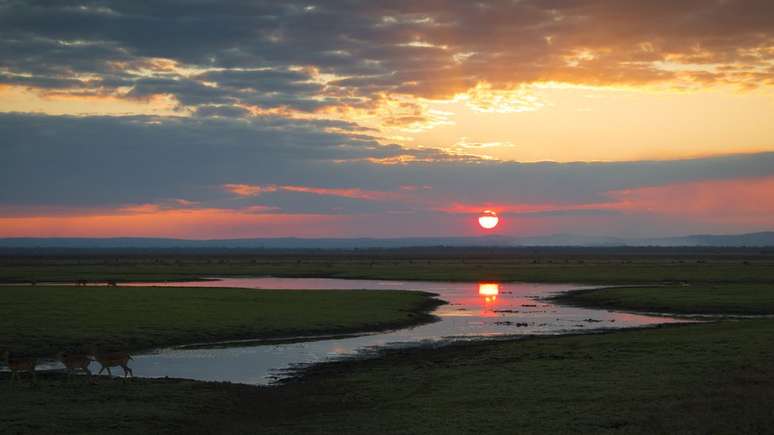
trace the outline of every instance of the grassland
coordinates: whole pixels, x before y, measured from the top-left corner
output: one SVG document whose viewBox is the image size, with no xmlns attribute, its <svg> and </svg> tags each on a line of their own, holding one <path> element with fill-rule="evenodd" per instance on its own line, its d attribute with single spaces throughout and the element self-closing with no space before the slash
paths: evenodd
<svg viewBox="0 0 774 435">
<path fill-rule="evenodd" d="M 6 379 L 0 379 L 0 394 L 6 399 L 0 413 L 0 426 L 8 433 L 277 433 L 429 433 L 649 433 L 768 433 L 774 422 L 771 404 L 774 399 L 774 321 L 749 320 L 590 335 L 541 338 L 389 353 L 375 360 L 326 364 L 313 370 L 297 382 L 274 388 L 168 380 L 101 381 L 91 385 L 84 382 L 65 383 L 61 378 L 44 378 L 37 387 L 19 383 L 11 389 Z"/>
<path fill-rule="evenodd" d="M 428 321 L 433 317 L 428 314 L 439 302 L 429 294 L 416 292 L 374 291 L 294 291 L 205 288 L 136 287 L 16 286 L 0 286 L 0 349 L 9 349 L 20 354 L 51 355 L 63 350 L 85 348 L 93 345 L 132 351 L 164 346 L 232 339 L 251 339 L 334 333 L 357 332 L 405 326 Z"/>
<path fill-rule="evenodd" d="M 48 255 L 0 256 L 0 282 L 71 282 L 79 280 L 102 282 L 189 280 L 212 276 L 260 276 L 465 281 L 489 280 L 506 281 L 619 284 L 680 282 L 751 283 L 774 282 L 774 250 L 743 248 L 728 250 L 713 248 L 679 249 L 650 248 L 548 249 L 477 249 L 429 248 L 427 249 L 372 251 L 305 251 L 292 253 L 274 252 L 252 253 L 248 252 L 218 255 L 170 253 L 75 253 L 71 255 Z"/>
<path fill-rule="evenodd" d="M 264 397 L 282 398 L 271 406 L 256 407 L 256 416 L 231 419 L 235 433 L 260 423 L 263 433 L 660 433 L 767 433 L 774 423 L 770 404 L 774 398 L 774 349 L 771 345 L 774 322 L 756 320 L 599 334 L 456 346 L 444 349 L 389 353 L 383 358 L 365 362 L 322 366 L 298 383 L 262 393 Z"/>
<path fill-rule="evenodd" d="M 68 383 L 63 375 L 46 374 L 40 375 L 35 386 L 21 382 L 11 386 L 6 373 L 0 376 L 0 390 L 3 400 L 0 410 L 0 434 L 125 434 L 201 433 L 206 431 L 197 423 L 224 422 L 228 409 L 240 407 L 238 392 L 249 389 L 252 393 L 256 390 L 246 386 L 174 380 L 153 380 L 133 379 L 127 383 L 101 377 L 90 383 L 80 380 Z"/>
<path fill-rule="evenodd" d="M 605 333 L 464 344 L 435 349 L 392 350 L 375 359 L 328 363 L 314 367 L 299 378 L 281 386 L 269 388 L 175 380 L 98 381 L 95 385 L 79 382 L 68 384 L 55 374 L 43 378 L 37 387 L 22 383 L 12 388 L 0 377 L 0 397 L 8 398 L 0 410 L 0 432 L 107 433 L 390 433 L 609 433 L 613 434 L 688 433 L 770 433 L 774 423 L 774 369 L 774 319 L 746 319 Z M 479 279 L 488 270 L 496 272 L 482 279 L 528 279 L 560 281 L 587 271 L 593 279 L 572 279 L 577 282 L 640 283 L 688 281 L 691 285 L 644 286 L 573 293 L 564 301 L 613 308 L 658 311 L 773 314 L 773 285 L 770 258 L 719 255 L 702 259 L 671 255 L 650 257 L 592 256 L 572 258 L 544 257 L 535 265 L 524 258 L 496 258 L 434 259 L 420 267 L 418 259 L 391 259 L 382 266 L 352 265 L 356 259 L 330 260 L 333 266 L 323 266 L 347 277 L 375 277 Z M 305 267 L 301 259 L 299 274 L 313 273 L 315 267 Z M 274 271 L 290 265 L 277 260 Z"/>
<path fill-rule="evenodd" d="M 630 287 L 618 287 L 570 292 L 553 298 L 555 302 L 568 304 L 626 310 L 689 314 L 724 314 L 751 315 L 770 314 L 774 313 L 774 284 L 756 283 L 758 284 L 707 284 Z"/>
</svg>

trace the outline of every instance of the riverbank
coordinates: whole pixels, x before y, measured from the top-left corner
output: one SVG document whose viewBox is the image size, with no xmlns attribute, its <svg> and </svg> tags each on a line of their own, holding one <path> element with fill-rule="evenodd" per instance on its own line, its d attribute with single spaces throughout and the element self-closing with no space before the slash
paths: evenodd
<svg viewBox="0 0 774 435">
<path fill-rule="evenodd" d="M 68 384 L 60 377 L 43 378 L 36 388 L 24 383 L 10 389 L 5 375 L 0 381 L 0 394 L 9 399 L 0 414 L 0 422 L 9 432 L 46 433 L 301 433 L 501 433 L 511 431 L 530 433 L 766 433 L 774 422 L 770 407 L 774 394 L 774 348 L 770 346 L 774 320 L 752 320 L 595 334 L 456 345 L 443 348 L 391 351 L 376 359 L 322 364 L 311 369 L 300 380 L 272 388 L 175 380 L 133 380 L 126 383 L 102 379 L 94 385 L 80 380 Z"/>
<path fill-rule="evenodd" d="M 688 315 L 762 315 L 774 313 L 774 284 L 756 283 L 739 283 L 735 284 L 705 284 L 614 287 L 566 292 L 550 299 L 554 302 L 563 304 L 597 308 L 604 308 L 643 312 L 670 313 Z"/>
<path fill-rule="evenodd" d="M 61 351 L 85 349 L 92 346 L 125 351 L 139 351 L 160 347 L 227 340 L 258 339 L 376 331 L 410 326 L 434 320 L 430 312 L 441 303 L 429 293 L 400 291 L 357 291 L 329 290 L 317 291 L 230 289 L 224 288 L 29 286 L 1 286 L 0 291 L 0 349 L 8 349 L 15 353 L 50 357 Z"/>
<path fill-rule="evenodd" d="M 275 391 L 288 405 L 268 410 L 262 421 L 265 433 L 316 433 L 319 426 L 336 432 L 431 433 L 495 433 L 512 430 L 522 433 L 767 433 L 773 425 L 774 417 L 769 405 L 774 397 L 774 347 L 770 345 L 774 327 L 773 319 L 745 319 L 594 334 L 455 345 L 444 348 L 386 352 L 380 359 L 317 365 L 301 378 Z M 634 301 L 646 311 L 657 311 L 669 306 L 697 314 L 713 307 L 716 313 L 774 314 L 769 302 L 774 292 L 774 285 L 728 285 L 674 292 L 684 287 L 623 288 L 568 292 L 561 300 L 581 299 L 586 306 L 613 308 L 620 291 L 628 297 L 618 309 L 631 308 Z M 314 409 L 293 402 L 302 396 L 304 403 L 318 404 Z"/>
<path fill-rule="evenodd" d="M 769 405 L 774 396 L 774 350 L 770 345 L 774 321 L 749 321 L 699 325 L 677 326 L 601 334 L 528 339 L 505 342 L 459 345 L 441 349 L 394 352 L 375 360 L 318 366 L 299 382 L 268 393 L 283 399 L 283 404 L 258 412 L 264 433 L 323 433 L 319 428 L 338 433 L 500 433 L 512 430 L 522 433 L 761 433 L 769 429 L 774 421 Z M 244 420 L 241 427 L 248 428 L 250 421 Z"/>
<path fill-rule="evenodd" d="M 68 384 L 58 375 L 45 376 L 37 387 L 22 383 L 10 390 L 6 376 L 0 378 L 0 395 L 10 399 L 0 412 L 0 427 L 5 424 L 8 432 L 115 433 L 437 433 L 764 433 L 774 426 L 774 415 L 769 408 L 774 396 L 774 319 L 748 319 L 582 335 L 530 338 L 506 341 L 468 343 L 429 349 L 391 350 L 374 359 L 341 361 L 316 365 L 291 382 L 271 388 L 177 380 L 135 380 L 125 383 L 103 379 L 93 385 L 78 380 Z M 729 286 L 710 291 L 691 291 L 683 296 L 684 306 L 705 307 L 720 304 L 719 311 L 758 310 L 760 302 L 774 291 L 774 285 Z M 658 304 L 674 305 L 670 292 L 650 293 L 648 288 L 633 289 L 629 300 L 650 300 L 652 312 Z"/>
</svg>

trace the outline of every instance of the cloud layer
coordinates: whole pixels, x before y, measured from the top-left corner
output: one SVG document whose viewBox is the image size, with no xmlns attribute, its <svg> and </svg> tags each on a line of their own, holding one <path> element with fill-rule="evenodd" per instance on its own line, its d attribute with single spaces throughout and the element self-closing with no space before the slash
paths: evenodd
<svg viewBox="0 0 774 435">
<path fill-rule="evenodd" d="M 0 0 L 0 235 L 169 235 L 196 237 L 283 235 L 442 235 L 474 232 L 470 217 L 482 208 L 496 209 L 505 217 L 502 231 L 514 233 L 573 231 L 658 234 L 700 230 L 724 232 L 772 228 L 774 212 L 769 206 L 774 174 L 774 153 L 741 154 L 679 160 L 617 162 L 527 163 L 483 158 L 493 148 L 503 155 L 530 145 L 507 137 L 478 138 L 461 133 L 447 144 L 412 142 L 415 133 L 454 124 L 453 115 L 442 108 L 460 104 L 470 111 L 496 117 L 530 113 L 552 105 L 536 97 L 530 88 L 579 90 L 566 98 L 583 110 L 600 94 L 583 95 L 586 89 L 668 90 L 676 94 L 723 87 L 766 97 L 774 84 L 774 3 L 767 0 L 665 0 L 377 1 L 335 0 L 320 2 L 233 0 L 127 2 L 115 0 Z M 767 149 L 757 144 L 728 144 L 730 151 Z M 686 113 L 696 118 L 694 126 L 702 126 L 702 114 Z M 593 131 L 587 136 L 604 140 L 605 132 Z M 594 130 L 580 122 L 576 131 Z M 565 119 L 580 118 L 567 110 Z"/>
<path fill-rule="evenodd" d="M 647 215 L 714 222 L 733 228 L 770 225 L 774 210 L 764 206 L 774 185 L 774 153 L 673 161 L 602 163 L 521 163 L 454 159 L 438 152 L 420 155 L 434 160 L 387 165 L 360 159 L 364 156 L 388 157 L 412 152 L 396 146 L 382 146 L 364 137 L 354 141 L 351 137 L 324 131 L 325 124 L 268 119 L 263 124 L 230 120 L 164 119 L 141 117 L 61 117 L 13 114 L 0 116 L 0 135 L 9 141 L 0 151 L 1 214 L 14 218 L 101 216 L 152 216 L 174 218 L 182 216 L 225 216 L 261 215 L 260 222 L 275 222 L 278 216 L 324 216 L 335 221 L 349 221 L 355 216 L 369 216 L 393 222 L 379 227 L 386 234 L 403 235 L 428 226 L 421 221 L 445 216 L 456 224 L 439 232 L 470 231 L 458 224 L 486 207 L 514 219 L 561 218 L 568 224 L 595 216 L 638 222 Z M 252 235 L 273 234 L 281 227 L 266 224 L 255 226 Z M 337 230 L 358 236 L 357 227 L 347 223 Z M 417 219 L 417 226 L 405 227 L 406 219 Z M 14 234 L 10 220 L 3 229 Z M 662 230 L 657 224 L 650 231 Z"/>
<path fill-rule="evenodd" d="M 744 87 L 771 86 L 774 75 L 774 6 L 767 0 L 680 1 L 592 0 L 554 1 L 537 0 L 472 2 L 460 1 L 330 1 L 322 2 L 198 1 L 193 3 L 168 0 L 151 2 L 6 0 L 0 3 L 0 84 L 31 87 L 50 94 L 112 95 L 141 100 L 160 95 L 173 95 L 181 108 L 202 115 L 240 116 L 246 108 L 258 112 L 277 109 L 306 113 L 342 110 L 375 110 L 390 95 L 446 99 L 484 82 L 498 89 L 545 81 L 600 85 L 666 84 L 685 87 L 710 83 L 728 83 Z M 407 104 L 392 122 L 410 123 L 422 109 L 415 103 Z"/>
</svg>

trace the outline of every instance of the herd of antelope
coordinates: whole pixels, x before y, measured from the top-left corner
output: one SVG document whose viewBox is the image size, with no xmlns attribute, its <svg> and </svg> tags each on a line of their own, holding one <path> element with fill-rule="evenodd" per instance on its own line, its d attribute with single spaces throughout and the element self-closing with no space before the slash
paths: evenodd
<svg viewBox="0 0 774 435">
<path fill-rule="evenodd" d="M 91 349 L 90 353 L 82 353 L 62 352 L 57 355 L 57 360 L 63 364 L 69 381 L 70 377 L 79 372 L 85 373 L 90 378 L 92 374 L 89 368 L 91 362 L 96 361 L 101 367 L 98 373 L 100 376 L 105 370 L 112 378 L 111 367 L 122 367 L 124 374 L 124 378 L 131 376 L 133 377 L 133 373 L 128 364 L 132 358 L 130 354 L 126 352 L 101 352 L 95 349 Z M 0 362 L 4 363 L 11 373 L 10 383 L 21 378 L 21 373 L 29 373 L 33 384 L 36 380 L 36 367 L 38 363 L 38 359 L 34 357 L 13 355 L 10 351 L 4 351 L 0 353 Z"/>
</svg>

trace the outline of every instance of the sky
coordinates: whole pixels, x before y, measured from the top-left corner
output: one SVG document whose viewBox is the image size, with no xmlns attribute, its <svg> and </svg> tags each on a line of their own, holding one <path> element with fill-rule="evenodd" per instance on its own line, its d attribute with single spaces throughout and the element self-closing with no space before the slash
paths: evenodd
<svg viewBox="0 0 774 435">
<path fill-rule="evenodd" d="M 195 239 L 292 236 L 303 237 L 374 237 L 579 234 L 636 237 L 774 230 L 774 2 L 767 0 L 651 0 L 354 1 L 159 0 L 149 1 L 0 0 L 0 237 L 174 237 Z M 502 218 L 496 230 L 484 231 L 475 222 L 481 210 L 494 210 Z"/>
</svg>

